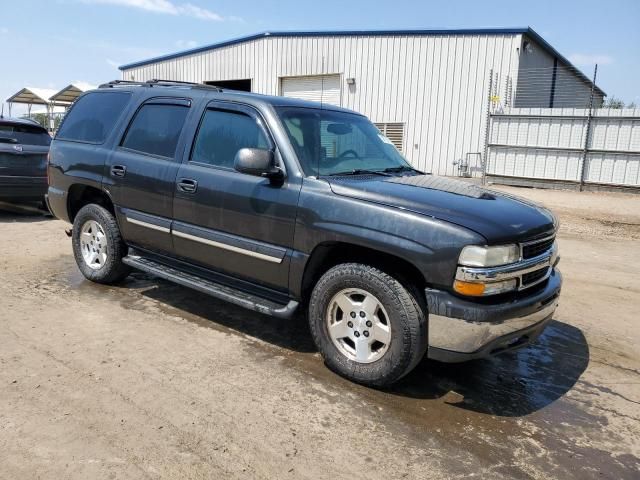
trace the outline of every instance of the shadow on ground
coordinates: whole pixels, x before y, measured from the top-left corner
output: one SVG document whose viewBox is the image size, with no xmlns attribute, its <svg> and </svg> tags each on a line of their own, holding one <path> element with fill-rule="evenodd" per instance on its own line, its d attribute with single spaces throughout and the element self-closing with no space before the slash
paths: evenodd
<svg viewBox="0 0 640 480">
<path fill-rule="evenodd" d="M 54 218 L 49 212 L 42 209 L 38 203 L 30 204 L 16 204 L 0 201 L 0 223 L 28 223 L 44 221 L 52 219 Z"/>
<path fill-rule="evenodd" d="M 500 416 L 513 417 L 524 416 L 541 409 L 558 399 L 571 389 L 585 370 L 589 362 L 589 347 L 580 329 L 558 321 L 552 321 L 536 343 L 526 348 L 491 358 L 458 364 L 446 364 L 425 359 L 406 377 L 385 392 L 390 395 L 412 399 L 438 399 L 454 391 L 460 399 L 450 404 L 466 410 Z M 288 350 L 301 353 L 316 352 L 305 320 L 301 315 L 285 320 L 254 313 L 182 287 L 134 273 L 128 283 L 132 286 L 147 282 L 158 287 L 142 291 L 142 295 L 175 309 L 185 318 L 211 328 L 222 326 Z"/>
<path fill-rule="evenodd" d="M 393 387 L 390 393 L 411 398 L 438 398 L 454 390 L 462 399 L 451 404 L 457 407 L 471 411 L 501 416 L 514 417 L 527 415 L 543 408 L 560 398 L 571 389 L 586 369 L 589 362 L 589 348 L 585 337 L 580 329 L 562 322 L 552 321 L 535 343 L 526 348 L 487 359 L 458 364 L 447 364 L 425 360 L 410 374 Z"/>
<path fill-rule="evenodd" d="M 281 319 L 253 312 L 213 298 L 199 292 L 151 277 L 139 272 L 134 272 L 125 282 L 124 286 L 128 286 L 140 288 L 146 285 L 152 285 L 158 287 L 143 290 L 141 294 L 146 297 L 160 302 L 161 306 L 173 308 L 172 314 L 178 314 L 188 320 L 210 328 L 224 327 L 261 340 L 279 347 L 301 353 L 310 353 L 316 351 L 305 319 L 298 315 L 290 319 Z"/>
</svg>

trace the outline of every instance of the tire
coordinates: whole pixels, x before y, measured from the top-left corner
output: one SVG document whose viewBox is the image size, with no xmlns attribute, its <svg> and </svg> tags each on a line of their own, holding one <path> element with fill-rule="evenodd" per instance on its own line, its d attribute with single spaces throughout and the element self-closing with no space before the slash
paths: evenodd
<svg viewBox="0 0 640 480">
<path fill-rule="evenodd" d="M 322 276 L 313 289 L 309 303 L 308 318 L 313 339 L 329 368 L 352 381 L 374 387 L 389 386 L 410 372 L 424 356 L 427 346 L 427 325 L 425 313 L 410 290 L 397 280 L 379 269 L 364 264 L 348 263 L 334 266 Z"/>
<path fill-rule="evenodd" d="M 105 208 L 96 204 L 89 204 L 80 209 L 73 222 L 72 244 L 75 260 L 84 277 L 94 282 L 104 284 L 112 284 L 123 280 L 130 272 L 130 268 L 122 262 L 122 258 L 126 256 L 127 248 L 122 239 L 118 225 L 113 215 Z"/>
</svg>

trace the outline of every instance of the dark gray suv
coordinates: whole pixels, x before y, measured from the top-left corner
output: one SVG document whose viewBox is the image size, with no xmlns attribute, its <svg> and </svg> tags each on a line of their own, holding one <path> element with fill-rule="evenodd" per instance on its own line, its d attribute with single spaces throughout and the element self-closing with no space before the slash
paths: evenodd
<svg viewBox="0 0 640 480">
<path fill-rule="evenodd" d="M 46 129 L 34 121 L 26 119 L 9 118 L 0 116 L 0 200 L 16 202 L 44 201 L 44 197 L 47 191 L 46 164 L 51 139 Z"/>
<path fill-rule="evenodd" d="M 537 337 L 555 312 L 562 281 L 557 269 L 556 222 L 551 212 L 521 199 L 416 171 L 366 117 L 345 109 L 279 97 L 270 97 L 169 81 L 137 83 L 115 81 L 80 97 L 65 119 L 51 147 L 48 201 L 54 215 L 73 224 L 72 243 L 78 267 L 88 279 L 103 283 L 119 282 L 134 268 L 268 315 L 288 317 L 299 311 L 306 314 L 315 343 L 330 368 L 357 382 L 377 386 L 389 385 L 407 374 L 425 355 L 444 361 L 469 360 L 524 346 Z"/>
</svg>

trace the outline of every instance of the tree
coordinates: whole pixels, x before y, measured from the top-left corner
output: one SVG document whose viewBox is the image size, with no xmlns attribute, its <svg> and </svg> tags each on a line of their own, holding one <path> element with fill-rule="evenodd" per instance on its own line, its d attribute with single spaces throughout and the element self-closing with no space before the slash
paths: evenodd
<svg viewBox="0 0 640 480">
<path fill-rule="evenodd" d="M 49 129 L 48 120 L 48 115 L 47 115 L 43 113 L 34 113 L 29 116 L 25 116 L 25 118 L 30 118 L 30 119 L 35 121 L 45 128 Z"/>
<path fill-rule="evenodd" d="M 618 109 L 629 108 L 633 109 L 636 108 L 636 104 L 633 102 L 627 104 L 622 100 L 613 96 L 609 97 L 606 97 L 603 103 L 602 108 Z"/>
<path fill-rule="evenodd" d="M 50 129 L 49 118 L 48 114 L 42 113 L 34 113 L 29 116 L 24 114 L 24 118 L 29 118 L 35 121 L 48 130 Z M 53 118 L 53 129 L 54 131 L 58 129 L 62 119 L 62 115 L 55 114 Z"/>
</svg>

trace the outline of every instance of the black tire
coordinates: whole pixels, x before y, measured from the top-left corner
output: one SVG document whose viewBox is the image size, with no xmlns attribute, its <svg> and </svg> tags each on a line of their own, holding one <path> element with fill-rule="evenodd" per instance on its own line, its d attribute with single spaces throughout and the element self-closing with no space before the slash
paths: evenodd
<svg viewBox="0 0 640 480">
<path fill-rule="evenodd" d="M 410 372 L 424 356 L 427 346 L 427 323 L 425 313 L 412 293 L 412 289 L 406 287 L 393 277 L 378 269 L 364 264 L 349 263 L 335 266 L 325 273 L 315 285 L 309 302 L 308 317 L 311 332 L 316 345 L 329 368 L 352 381 L 374 387 L 383 387 L 391 385 Z M 389 346 L 380 358 L 370 363 L 362 363 L 350 358 L 336 346 L 330 336 L 327 319 L 332 298 L 343 290 L 353 288 L 367 291 L 379 300 L 387 314 L 391 332 Z"/>
<path fill-rule="evenodd" d="M 79 269 L 86 278 L 96 283 L 107 284 L 117 283 L 127 277 L 131 270 L 128 266 L 122 263 L 122 259 L 127 253 L 127 246 L 123 241 L 115 218 L 106 208 L 96 204 L 89 204 L 80 209 L 74 220 L 72 238 L 72 245 L 75 259 Z M 106 260 L 96 268 L 92 268 L 88 265 L 83 256 L 80 237 L 83 226 L 90 221 L 96 221 L 102 229 L 106 238 Z"/>
</svg>

